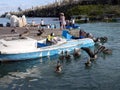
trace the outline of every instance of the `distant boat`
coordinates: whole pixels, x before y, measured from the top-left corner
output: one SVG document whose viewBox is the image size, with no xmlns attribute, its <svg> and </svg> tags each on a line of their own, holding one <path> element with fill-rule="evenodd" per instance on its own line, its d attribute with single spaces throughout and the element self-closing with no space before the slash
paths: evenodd
<svg viewBox="0 0 120 90">
<path fill-rule="evenodd" d="M 85 23 L 89 22 L 89 19 L 87 15 L 74 15 L 70 17 L 73 18 L 74 18 L 76 23 Z"/>
<path fill-rule="evenodd" d="M 46 39 L 45 39 L 38 41 L 28 37 L 22 38 L 14 37 L 2 39 L 0 41 L 0 60 L 1 62 L 8 61 L 13 61 L 28 60 L 42 57 L 55 55 L 59 54 L 63 51 L 67 51 L 71 52 L 72 51 L 76 48 L 87 47 L 94 46 L 94 42 L 93 40 L 88 38 L 80 39 L 72 39 L 70 34 L 65 31 L 63 31 L 63 34 L 62 34 L 64 38 L 60 37 L 55 37 L 59 40 L 58 41 L 56 44 L 52 45 L 50 45 L 50 46 L 46 44 Z"/>
</svg>

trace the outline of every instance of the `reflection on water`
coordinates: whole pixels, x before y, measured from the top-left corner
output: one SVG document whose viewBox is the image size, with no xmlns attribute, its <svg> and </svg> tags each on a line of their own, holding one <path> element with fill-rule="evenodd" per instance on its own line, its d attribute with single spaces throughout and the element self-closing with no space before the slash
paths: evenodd
<svg viewBox="0 0 120 90">
<path fill-rule="evenodd" d="M 47 57 L 34 60 L 18 62 L 5 63 L 1 63 L 0 66 L 0 90 L 69 90 L 100 90 L 119 90 L 120 84 L 119 85 L 120 81 L 119 78 L 120 74 L 119 69 L 120 71 L 120 62 L 119 58 L 120 52 L 119 54 L 120 48 L 120 23 L 88 23 L 86 24 L 81 24 L 81 29 L 82 27 L 85 31 L 93 33 L 93 35 L 98 37 L 103 36 L 107 36 L 108 38 L 108 42 L 104 45 L 107 47 L 111 49 L 112 49 L 113 53 L 111 55 L 107 55 L 100 53 L 97 60 L 92 62 L 92 66 L 90 67 L 85 67 L 85 62 L 87 61 L 88 57 L 87 53 L 85 51 L 81 51 L 82 55 L 78 58 L 71 57 L 70 61 L 64 60 L 61 62 L 62 66 L 62 73 L 59 74 L 54 72 L 55 71 L 55 67 L 59 59 L 58 55 L 51 57 Z"/>
</svg>

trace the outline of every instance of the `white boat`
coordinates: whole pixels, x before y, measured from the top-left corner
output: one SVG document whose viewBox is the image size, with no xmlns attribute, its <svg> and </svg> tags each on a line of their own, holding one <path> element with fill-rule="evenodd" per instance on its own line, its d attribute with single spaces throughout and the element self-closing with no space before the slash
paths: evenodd
<svg viewBox="0 0 120 90">
<path fill-rule="evenodd" d="M 53 45 L 48 46 L 45 41 L 47 40 L 45 39 L 38 41 L 34 39 L 28 37 L 24 38 L 13 37 L 9 38 L 11 37 L 7 38 L 5 38 L 0 40 L 0 61 L 15 61 L 22 60 L 33 59 L 42 57 L 55 55 L 59 54 L 63 51 L 69 50 L 67 51 L 72 51 L 76 48 L 87 47 L 94 46 L 94 42 L 93 40 L 88 38 L 80 39 L 74 39 L 68 40 L 65 38 L 60 37 L 56 37 L 57 39 L 57 43 Z"/>
</svg>

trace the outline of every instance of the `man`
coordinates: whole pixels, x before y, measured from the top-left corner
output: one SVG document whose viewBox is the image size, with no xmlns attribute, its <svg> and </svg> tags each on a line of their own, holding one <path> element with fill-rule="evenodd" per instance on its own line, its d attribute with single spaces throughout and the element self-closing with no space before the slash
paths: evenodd
<svg viewBox="0 0 120 90">
<path fill-rule="evenodd" d="M 47 36 L 46 43 L 48 45 L 56 44 L 57 42 L 54 38 L 54 33 L 51 33 L 51 34 Z"/>
</svg>

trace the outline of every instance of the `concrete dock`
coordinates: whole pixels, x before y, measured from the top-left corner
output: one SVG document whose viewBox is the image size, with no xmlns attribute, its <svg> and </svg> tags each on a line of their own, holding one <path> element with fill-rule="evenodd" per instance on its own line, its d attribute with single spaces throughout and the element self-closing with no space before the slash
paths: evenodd
<svg viewBox="0 0 120 90">
<path fill-rule="evenodd" d="M 44 38 L 48 37 L 46 36 L 53 32 L 55 35 L 56 36 L 61 36 L 62 32 L 62 30 L 58 29 L 44 29 L 44 32 L 40 35 L 39 36 L 36 34 L 40 33 L 37 31 L 40 30 L 36 27 L 27 27 L 27 30 L 26 27 L 14 27 L 16 28 L 12 27 L 0 27 L 0 38 L 10 37 L 14 36 L 18 36 L 24 32 L 28 30 L 29 32 L 28 36 L 27 34 L 26 36 L 39 40 L 43 38 Z M 69 31 L 70 33 L 77 36 L 78 32 L 78 30 L 73 30 Z M 13 33 L 11 32 L 12 28 L 13 29 L 17 32 Z"/>
</svg>

